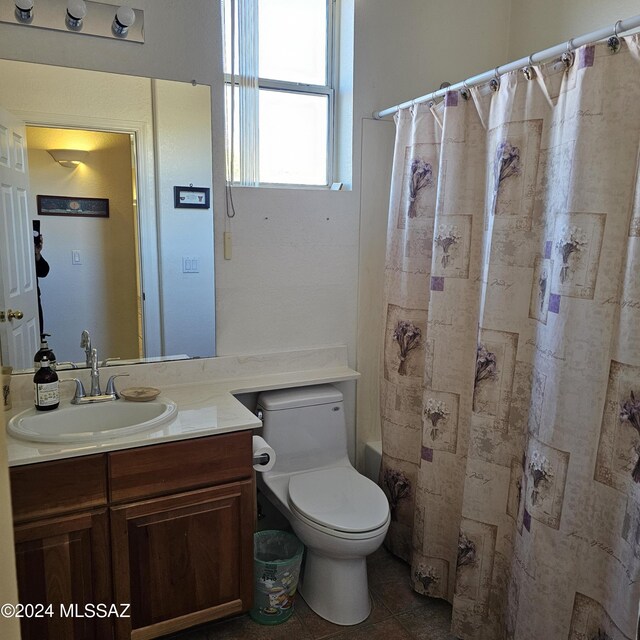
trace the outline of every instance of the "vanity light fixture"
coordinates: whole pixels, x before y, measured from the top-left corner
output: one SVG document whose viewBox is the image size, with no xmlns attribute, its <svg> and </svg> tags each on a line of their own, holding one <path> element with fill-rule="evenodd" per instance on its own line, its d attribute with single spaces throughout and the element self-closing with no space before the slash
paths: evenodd
<svg viewBox="0 0 640 640">
<path fill-rule="evenodd" d="M 31 21 L 33 17 L 33 0 L 15 0 L 15 13 L 16 17 L 20 22 L 27 23 Z"/>
<path fill-rule="evenodd" d="M 126 4 L 121 5 L 92 0 L 0 0 L 0 23 L 34 28 L 51 30 L 103 38 L 129 43 L 144 43 L 144 10 L 131 7 L 129 3 L 134 0 L 118 0 Z"/>
<path fill-rule="evenodd" d="M 113 20 L 112 29 L 113 34 L 119 37 L 126 37 L 129 29 L 134 23 L 136 18 L 134 10 L 130 7 L 126 5 L 122 5 L 117 11 Z"/>
<path fill-rule="evenodd" d="M 81 163 L 85 162 L 89 152 L 88 151 L 69 149 L 52 149 L 47 151 L 54 160 L 64 167 L 74 169 Z"/>
<path fill-rule="evenodd" d="M 66 24 L 69 29 L 78 30 L 82 28 L 83 19 L 87 13 L 87 6 L 84 0 L 68 0 L 65 19 Z"/>
</svg>

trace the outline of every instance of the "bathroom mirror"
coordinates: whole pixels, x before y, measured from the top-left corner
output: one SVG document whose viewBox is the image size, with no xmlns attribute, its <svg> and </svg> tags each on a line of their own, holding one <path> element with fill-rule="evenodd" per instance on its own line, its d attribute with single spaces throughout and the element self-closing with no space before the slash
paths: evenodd
<svg viewBox="0 0 640 640">
<path fill-rule="evenodd" d="M 22 220 L 20 239 L 29 234 L 29 251 L 34 251 L 31 223 L 36 220 L 44 239 L 42 253 L 50 267 L 49 275 L 39 279 L 45 332 L 59 362 L 68 361 L 84 367 L 85 354 L 80 345 L 81 331 L 87 329 L 101 362 L 214 356 L 215 348 L 213 233 L 213 208 L 175 206 L 175 186 L 203 194 L 211 190 L 212 172 L 210 87 L 176 82 L 4 60 L 0 60 L 0 110 L 24 124 L 29 181 L 26 203 L 30 214 Z M 16 320 L 4 321 L 5 330 L 0 332 L 3 364 L 22 370 L 29 369 L 33 356 L 26 347 L 21 358 L 10 334 Z M 11 240 L 5 223 L 0 228 L 0 285 L 4 280 L 0 310 L 6 311 L 13 304 L 5 289 L 14 266 L 4 247 Z M 84 151 L 75 165 L 60 163 L 50 151 L 58 149 Z M 39 334 L 37 316 L 30 333 Z M 35 286 L 29 295 L 37 297 Z"/>
</svg>

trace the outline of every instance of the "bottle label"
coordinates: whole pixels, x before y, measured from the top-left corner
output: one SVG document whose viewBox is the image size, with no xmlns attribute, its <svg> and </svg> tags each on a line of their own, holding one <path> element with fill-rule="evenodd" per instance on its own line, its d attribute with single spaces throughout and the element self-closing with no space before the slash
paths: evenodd
<svg viewBox="0 0 640 640">
<path fill-rule="evenodd" d="M 38 406 L 50 406 L 59 403 L 59 385 L 58 381 L 41 384 L 36 383 L 34 386 L 35 388 L 35 404 Z"/>
</svg>

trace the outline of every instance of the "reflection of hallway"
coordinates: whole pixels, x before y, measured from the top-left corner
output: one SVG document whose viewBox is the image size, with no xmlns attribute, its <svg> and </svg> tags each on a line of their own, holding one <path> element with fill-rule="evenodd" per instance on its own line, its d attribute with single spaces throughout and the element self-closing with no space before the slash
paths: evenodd
<svg viewBox="0 0 640 640">
<path fill-rule="evenodd" d="M 294 613 L 285 623 L 266 627 L 257 623 L 247 615 L 240 616 L 203 626 L 193 631 L 171 636 L 167 640 L 322 640 L 326 639 L 339 640 L 456 640 L 450 632 L 451 607 L 446 601 L 420 595 L 410 588 L 410 566 L 381 547 L 367 559 L 367 564 L 372 607 L 371 615 L 359 625 L 346 627 L 333 624 L 315 614 L 297 593 L 295 601 Z"/>
<path fill-rule="evenodd" d="M 100 357 L 137 358 L 141 356 L 139 322 L 140 308 L 138 250 L 134 197 L 135 172 L 133 168 L 131 134 L 29 126 L 27 132 L 31 196 L 34 218 L 40 221 L 44 241 L 43 254 L 51 268 L 48 277 L 40 283 L 46 331 L 52 335 L 50 343 L 59 361 L 79 361 L 84 358 L 78 343 L 83 328 L 89 330 Z M 51 195 L 74 198 L 106 198 L 109 202 L 109 217 L 91 217 L 68 215 L 39 215 L 36 205 L 36 195 Z M 81 163 L 74 168 L 66 168 L 55 162 L 49 153 L 48 149 L 81 149 L 89 152 Z"/>
</svg>

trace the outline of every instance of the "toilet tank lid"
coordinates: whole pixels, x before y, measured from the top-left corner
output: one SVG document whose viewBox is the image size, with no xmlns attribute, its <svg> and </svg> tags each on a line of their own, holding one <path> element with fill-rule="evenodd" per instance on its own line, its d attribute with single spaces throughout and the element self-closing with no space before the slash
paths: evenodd
<svg viewBox="0 0 640 640">
<path fill-rule="evenodd" d="M 326 384 L 284 389 L 262 392 L 258 397 L 257 404 L 264 410 L 281 410 L 309 406 L 327 404 L 331 404 L 343 401 L 343 396 L 341 392 L 331 385 Z"/>
</svg>

